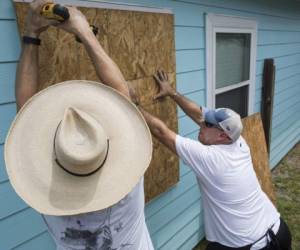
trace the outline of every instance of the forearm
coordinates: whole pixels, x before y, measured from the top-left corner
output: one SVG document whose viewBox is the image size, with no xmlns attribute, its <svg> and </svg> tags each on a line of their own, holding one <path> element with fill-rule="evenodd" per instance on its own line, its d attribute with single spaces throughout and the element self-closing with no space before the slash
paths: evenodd
<svg viewBox="0 0 300 250">
<path fill-rule="evenodd" d="M 27 100 L 37 92 L 38 88 L 38 46 L 30 44 L 24 44 L 19 63 L 17 68 L 16 79 L 15 93 L 16 97 L 17 111 L 24 105 Z"/>
<path fill-rule="evenodd" d="M 171 96 L 170 94 L 170 96 L 182 109 L 187 115 L 193 119 L 196 123 L 200 125 L 201 122 L 203 121 L 202 108 L 198 105 L 182 95 L 175 91 L 174 92 Z"/>
<path fill-rule="evenodd" d="M 146 111 L 141 107 L 139 107 L 139 108 L 145 119 L 149 127 L 151 132 L 155 137 L 172 151 L 177 155 L 175 143 L 176 139 L 176 133 L 169 129 L 165 123 L 156 117 L 152 115 Z"/>
<path fill-rule="evenodd" d="M 139 107 L 141 112 L 143 115 L 152 133 L 155 137 L 159 138 L 163 137 L 164 133 L 164 132 L 166 129 L 166 125 L 159 119 L 155 117 L 143 109 L 144 108 Z"/>
<path fill-rule="evenodd" d="M 84 45 L 88 54 L 90 57 L 93 63 L 98 77 L 102 83 L 107 85 L 117 90 L 128 97 L 129 97 L 129 93 L 127 84 L 120 70 L 113 60 L 110 58 L 99 43 L 93 32 L 89 30 L 81 33 L 80 38 Z"/>
</svg>

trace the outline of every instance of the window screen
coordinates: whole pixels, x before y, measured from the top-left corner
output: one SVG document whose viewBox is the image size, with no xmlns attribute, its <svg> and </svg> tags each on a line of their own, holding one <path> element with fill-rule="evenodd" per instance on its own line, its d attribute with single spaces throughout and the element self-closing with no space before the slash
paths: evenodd
<svg viewBox="0 0 300 250">
<path fill-rule="evenodd" d="M 216 89 L 220 88 L 234 84 L 249 80 L 250 60 L 250 44 L 251 34 L 235 33 L 217 33 L 216 36 Z"/>
</svg>

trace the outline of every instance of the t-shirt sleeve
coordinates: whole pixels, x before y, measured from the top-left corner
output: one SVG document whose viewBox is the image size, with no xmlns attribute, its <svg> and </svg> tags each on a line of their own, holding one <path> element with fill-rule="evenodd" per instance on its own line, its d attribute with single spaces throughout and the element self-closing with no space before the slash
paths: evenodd
<svg viewBox="0 0 300 250">
<path fill-rule="evenodd" d="M 177 135 L 176 138 L 176 150 L 178 155 L 184 162 L 186 164 L 191 167 L 197 176 L 201 178 L 209 178 L 218 173 L 218 168 L 215 163 L 213 159 L 216 157 L 215 154 L 211 148 L 197 141 Z"/>
</svg>

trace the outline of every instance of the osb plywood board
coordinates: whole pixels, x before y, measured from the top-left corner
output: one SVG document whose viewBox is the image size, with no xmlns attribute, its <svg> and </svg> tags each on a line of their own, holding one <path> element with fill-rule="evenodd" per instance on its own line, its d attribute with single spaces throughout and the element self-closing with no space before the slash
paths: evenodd
<svg viewBox="0 0 300 250">
<path fill-rule="evenodd" d="M 160 190 L 167 186 L 169 187 L 179 180 L 179 164 L 177 156 L 170 151 L 153 137 L 153 158 L 150 167 L 146 173 L 145 191 L 146 189 L 146 201 L 161 193 Z M 158 89 L 152 76 L 145 78 L 130 81 L 130 83 L 135 89 L 141 103 L 145 110 L 164 121 L 168 127 L 174 131 L 178 131 L 177 120 L 177 112 L 176 105 L 174 105 L 174 101 L 169 98 L 165 98 L 164 100 L 153 102 L 153 96 L 157 93 Z M 175 73 L 168 74 L 169 80 L 175 89 Z M 146 91 L 149 95 L 145 95 Z"/>
<path fill-rule="evenodd" d="M 131 11 L 79 7 L 90 23 L 99 28 L 97 38 L 106 52 L 112 57 L 123 73 L 126 80 L 134 86 L 143 106 L 153 114 L 163 119 L 177 133 L 177 116 L 175 103 L 167 100 L 160 102 L 153 102 L 153 96 L 158 90 L 152 75 L 159 69 L 163 69 L 167 72 L 175 88 L 175 52 L 173 15 L 169 14 L 154 13 Z M 42 44 L 39 49 L 39 63 L 40 89 L 62 81 L 74 79 L 82 79 L 99 81 L 92 64 L 83 45 L 75 41 L 74 36 L 56 28 L 51 27 L 41 35 Z M 153 159 L 149 168 L 145 175 L 145 186 L 146 200 L 148 201 L 166 190 L 177 182 L 179 178 L 179 163 L 177 158 L 161 144 L 154 140 L 154 146 Z M 28 7 L 28 3 L 14 3 L 21 35 L 24 28 L 24 22 Z"/>
<path fill-rule="evenodd" d="M 250 148 L 254 169 L 255 171 L 261 186 L 263 190 L 268 196 L 275 205 L 276 203 L 276 199 L 273 185 L 271 175 L 269 163 L 268 159 L 268 155 L 265 138 L 264 131 L 261 119 L 260 113 L 256 113 L 243 119 L 242 120 L 244 128 L 243 129 L 242 135 L 245 139 Z"/>
</svg>

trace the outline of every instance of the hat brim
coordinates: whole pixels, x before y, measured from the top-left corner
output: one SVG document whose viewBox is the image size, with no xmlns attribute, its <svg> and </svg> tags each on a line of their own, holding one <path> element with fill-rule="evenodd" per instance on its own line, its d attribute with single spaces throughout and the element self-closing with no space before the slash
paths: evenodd
<svg viewBox="0 0 300 250">
<path fill-rule="evenodd" d="M 38 93 L 27 102 L 17 115 L 10 128 L 5 145 L 5 161 L 8 174 L 11 183 L 18 195 L 29 205 L 41 213 L 51 215 L 70 215 L 90 212 L 106 208 L 116 203 L 128 194 L 138 182 L 145 172 L 150 163 L 152 154 L 152 141 L 149 129 L 143 117 L 136 107 L 123 95 L 111 88 L 96 82 L 76 80 L 77 81 L 69 81 L 54 85 Z M 64 112 L 67 107 L 78 108 L 94 116 L 101 124 L 107 133 L 110 142 L 108 155 L 105 163 L 100 170 L 91 176 L 81 177 L 70 175 L 56 164 L 53 154 L 53 143 L 55 131 L 63 116 Z"/>
</svg>

